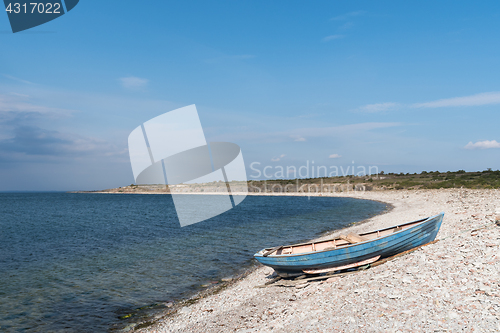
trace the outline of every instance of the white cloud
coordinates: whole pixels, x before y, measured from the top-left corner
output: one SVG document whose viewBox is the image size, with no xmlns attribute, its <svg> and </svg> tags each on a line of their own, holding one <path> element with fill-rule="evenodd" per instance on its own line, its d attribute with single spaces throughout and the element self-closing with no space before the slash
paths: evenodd
<svg viewBox="0 0 500 333">
<path fill-rule="evenodd" d="M 360 135 L 372 130 L 377 129 L 384 128 L 401 126 L 403 124 L 396 122 L 368 122 L 366 123 L 360 123 L 356 124 L 344 125 L 332 127 L 321 127 L 305 128 L 294 130 L 294 132 L 298 134 L 293 134 L 292 137 L 296 137 L 295 141 L 306 141 L 303 137 L 330 137 L 352 135 Z"/>
<path fill-rule="evenodd" d="M 328 158 L 339 158 L 342 156 L 338 154 L 332 154 L 328 156 L 330 157 Z"/>
<path fill-rule="evenodd" d="M 19 161 L 28 160 L 33 157 L 41 158 L 43 156 L 51 156 L 57 158 L 69 158 L 82 157 L 83 155 L 104 156 L 109 156 L 122 155 L 127 152 L 104 140 L 83 136 L 72 133 L 56 131 L 42 128 L 38 126 L 29 126 L 18 122 L 13 126 L 1 128 L 10 132 L 10 136 L 5 138 L 0 139 L 0 156 L 11 161 Z"/>
<path fill-rule="evenodd" d="M 500 92 L 487 92 L 468 96 L 451 98 L 422 103 L 417 103 L 412 105 L 412 107 L 417 108 L 435 108 L 442 107 L 465 106 L 478 106 L 485 105 L 500 104 Z"/>
<path fill-rule="evenodd" d="M 483 149 L 500 148 L 500 143 L 495 140 L 491 140 L 491 141 L 486 140 L 484 141 L 479 141 L 475 143 L 470 142 L 463 148 L 468 149 Z"/>
<path fill-rule="evenodd" d="M 0 112 L 20 114 L 27 114 L 29 113 L 55 117 L 66 116 L 71 115 L 74 111 L 72 110 L 56 108 L 42 106 L 26 101 L 30 99 L 30 96 L 22 94 L 14 93 L 8 94 L 0 94 Z"/>
<path fill-rule="evenodd" d="M 355 24 L 351 22 L 347 22 L 345 23 L 338 28 L 340 30 L 346 30 L 351 29 L 354 25 Z"/>
<path fill-rule="evenodd" d="M 287 155 L 283 154 L 279 156 L 280 157 L 273 158 L 270 160 L 274 162 L 281 161 L 279 160 Z"/>
<path fill-rule="evenodd" d="M 305 142 L 315 138 L 339 138 L 343 140 L 347 138 L 360 138 L 364 136 L 369 136 L 372 131 L 380 129 L 403 126 L 405 123 L 395 122 L 367 122 L 363 123 L 326 127 L 318 127 L 296 128 L 279 131 L 235 131 L 217 135 L 212 137 L 212 141 L 222 141 L 237 142 L 243 140 L 252 140 L 252 142 L 265 142 L 268 144 L 271 142 L 281 142 L 293 140 L 295 142 Z"/>
<path fill-rule="evenodd" d="M 399 104 L 391 102 L 387 102 L 385 103 L 371 104 L 360 107 L 359 110 L 366 112 L 370 112 L 370 113 L 374 112 L 387 111 L 395 108 L 400 105 Z"/>
<path fill-rule="evenodd" d="M 359 107 L 358 110 L 365 112 L 378 112 L 392 110 L 399 107 L 418 108 L 430 108 L 451 107 L 472 106 L 476 106 L 500 104 L 500 92 L 487 92 L 468 96 L 457 97 L 421 103 L 407 104 L 407 105 L 390 102 L 374 104 L 371 104 Z"/>
<path fill-rule="evenodd" d="M 351 12 L 341 15 L 335 17 L 330 20 L 347 20 L 353 17 L 364 15 L 367 12 L 362 10 L 360 11 L 355 11 Z"/>
<path fill-rule="evenodd" d="M 289 137 L 294 138 L 294 141 L 299 142 L 303 142 L 307 140 L 303 137 L 298 135 L 292 135 Z"/>
<path fill-rule="evenodd" d="M 147 79 L 131 76 L 129 77 L 124 77 L 119 79 L 120 82 L 123 87 L 127 89 L 138 89 L 145 88 L 149 82 L 149 80 Z"/>
<path fill-rule="evenodd" d="M 331 35 L 323 38 L 323 40 L 324 42 L 332 40 L 344 38 L 344 35 L 341 35 L 337 34 L 335 35 Z"/>
<path fill-rule="evenodd" d="M 3 75 L 3 76 L 12 80 L 14 80 L 22 83 L 29 84 L 35 84 L 31 82 L 30 81 L 24 80 L 10 75 L 4 74 Z"/>
</svg>

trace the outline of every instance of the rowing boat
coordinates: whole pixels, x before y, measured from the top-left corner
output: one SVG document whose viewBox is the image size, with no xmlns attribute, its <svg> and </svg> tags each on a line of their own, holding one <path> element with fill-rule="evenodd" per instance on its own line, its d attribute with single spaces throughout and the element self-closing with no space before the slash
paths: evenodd
<svg viewBox="0 0 500 333">
<path fill-rule="evenodd" d="M 281 276 L 288 276 L 300 274 L 317 274 L 357 267 L 371 263 L 382 258 L 388 257 L 431 242 L 436 238 L 445 213 L 440 214 L 400 225 L 365 233 L 341 235 L 337 238 L 314 242 L 280 246 L 272 248 L 265 248 L 254 255 L 255 259 L 267 266 L 271 267 Z"/>
</svg>

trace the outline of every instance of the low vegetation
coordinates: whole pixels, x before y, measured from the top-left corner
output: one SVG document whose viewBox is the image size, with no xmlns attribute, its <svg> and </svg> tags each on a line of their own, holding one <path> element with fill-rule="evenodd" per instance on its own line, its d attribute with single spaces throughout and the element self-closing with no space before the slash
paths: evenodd
<svg viewBox="0 0 500 333">
<path fill-rule="evenodd" d="M 444 172 L 434 171 L 409 174 L 410 173 L 387 173 L 381 172 L 377 175 L 367 176 L 349 176 L 286 180 L 281 180 L 251 181 L 250 185 L 261 188 L 265 185 L 270 188 L 274 185 L 279 185 L 283 187 L 289 184 L 315 184 L 319 185 L 324 184 L 340 184 L 356 186 L 365 186 L 366 190 L 401 189 L 431 189 L 450 188 L 493 189 L 500 188 L 500 170 L 487 169 L 483 171 L 469 172 L 462 170 L 452 172 L 450 171 Z"/>
<path fill-rule="evenodd" d="M 365 176 L 344 176 L 319 178 L 297 179 L 251 180 L 247 183 L 240 181 L 230 183 L 232 192 L 244 192 L 246 186 L 249 192 L 338 192 L 366 190 L 401 190 L 453 188 L 486 189 L 495 189 L 500 188 L 500 170 L 487 169 L 483 171 L 467 172 L 463 170 L 442 172 L 436 171 L 416 173 L 387 173 L 381 172 L 377 175 Z M 165 186 L 160 184 L 154 185 L 131 185 L 114 189 L 110 189 L 96 192 L 127 193 L 201 193 L 223 192 L 227 191 L 227 186 L 223 181 L 203 184 L 185 184 Z"/>
</svg>

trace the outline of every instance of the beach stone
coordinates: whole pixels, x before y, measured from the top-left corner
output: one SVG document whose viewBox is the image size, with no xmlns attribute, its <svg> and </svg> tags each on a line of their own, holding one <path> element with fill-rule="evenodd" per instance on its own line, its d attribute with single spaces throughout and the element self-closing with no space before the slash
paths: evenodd
<svg viewBox="0 0 500 333">
<path fill-rule="evenodd" d="M 305 282 L 307 283 L 299 284 L 295 285 L 295 288 L 300 289 L 304 288 L 310 285 L 308 284 L 310 283 Z"/>
<path fill-rule="evenodd" d="M 178 312 L 182 314 L 188 314 L 192 312 L 192 309 L 189 307 L 185 307 L 181 308 Z"/>
<path fill-rule="evenodd" d="M 333 283 L 339 281 L 340 279 L 340 277 L 330 277 L 332 278 L 328 278 L 327 280 L 324 281 L 328 283 Z"/>
<path fill-rule="evenodd" d="M 257 331 L 251 328 L 242 328 L 235 331 L 238 333 L 246 333 L 255 332 Z"/>
<path fill-rule="evenodd" d="M 130 324 L 126 326 L 122 329 L 121 328 L 120 332 L 129 332 L 133 330 L 133 328 L 138 324 L 132 323 L 134 324 Z"/>
<path fill-rule="evenodd" d="M 284 327 L 285 326 L 281 323 L 276 323 L 278 324 L 275 324 L 273 328 L 276 329 L 283 329 Z"/>
</svg>

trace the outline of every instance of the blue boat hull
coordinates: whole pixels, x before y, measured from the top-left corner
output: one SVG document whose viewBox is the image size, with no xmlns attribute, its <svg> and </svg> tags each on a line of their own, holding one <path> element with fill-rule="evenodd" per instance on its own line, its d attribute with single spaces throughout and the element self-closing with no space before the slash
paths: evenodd
<svg viewBox="0 0 500 333">
<path fill-rule="evenodd" d="M 296 254 L 286 254 L 263 256 L 264 250 L 260 251 L 254 255 L 255 259 L 265 265 L 272 267 L 279 273 L 298 273 L 308 269 L 318 269 L 342 266 L 352 264 L 378 256 L 382 258 L 394 255 L 428 243 L 434 240 L 440 228 L 443 219 L 444 213 L 439 214 L 426 219 L 412 227 L 378 238 L 358 243 L 335 249 L 321 251 Z"/>
</svg>

